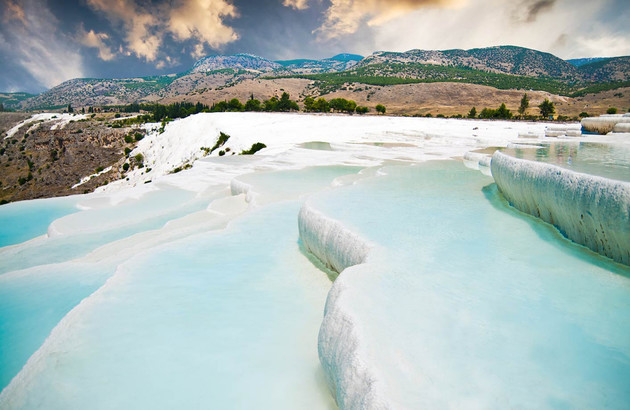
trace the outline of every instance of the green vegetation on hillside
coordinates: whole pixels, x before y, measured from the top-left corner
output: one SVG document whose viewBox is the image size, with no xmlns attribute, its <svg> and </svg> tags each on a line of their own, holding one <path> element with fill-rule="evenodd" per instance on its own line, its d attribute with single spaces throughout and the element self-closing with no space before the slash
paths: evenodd
<svg viewBox="0 0 630 410">
<path fill-rule="evenodd" d="M 347 84 L 356 83 L 379 86 L 387 86 L 403 84 L 442 82 L 468 83 L 489 86 L 499 89 L 539 90 L 561 95 L 565 95 L 573 97 L 617 88 L 630 86 L 630 81 L 602 83 L 570 83 L 551 78 L 522 76 L 490 72 L 464 67 L 444 66 L 427 64 L 401 63 L 385 64 L 379 63 L 351 69 L 347 71 L 330 73 L 280 76 L 281 77 L 264 77 L 269 79 L 276 78 L 301 78 L 315 81 L 315 85 L 322 94 L 332 93 L 341 89 Z"/>
<path fill-rule="evenodd" d="M 279 78 L 302 78 L 315 81 L 317 86 L 322 94 L 333 92 L 338 90 L 348 83 L 359 83 L 380 86 L 417 83 L 444 82 L 451 82 L 468 83 L 491 86 L 500 89 L 536 89 L 558 94 L 565 94 L 574 91 L 574 87 L 559 81 L 550 79 L 527 77 L 494 73 L 462 67 L 452 67 L 424 64 L 397 64 L 374 64 L 342 72 L 317 74 L 284 76 Z"/>
</svg>

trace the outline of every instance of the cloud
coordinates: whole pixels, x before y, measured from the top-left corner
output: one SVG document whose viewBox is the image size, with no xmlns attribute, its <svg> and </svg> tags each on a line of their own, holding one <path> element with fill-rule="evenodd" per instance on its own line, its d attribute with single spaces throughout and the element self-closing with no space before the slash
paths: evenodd
<svg viewBox="0 0 630 410">
<path fill-rule="evenodd" d="M 145 61 L 154 61 L 157 57 L 157 53 L 161 43 L 161 37 L 154 34 L 152 29 L 159 25 L 159 19 L 152 14 L 141 9 L 140 5 L 135 2 L 128 0 L 87 0 L 87 4 L 95 10 L 104 13 L 107 18 L 114 23 L 122 23 L 126 32 L 124 37 L 128 49 L 138 57 L 147 59 Z"/>
<path fill-rule="evenodd" d="M 150 62 L 156 61 L 160 53 L 160 48 L 166 35 L 170 35 L 177 41 L 196 40 L 197 46 L 206 44 L 212 48 L 219 48 L 223 45 L 238 39 L 237 33 L 230 27 L 224 24 L 224 19 L 237 17 L 238 13 L 236 7 L 226 0 L 178 0 L 174 2 L 153 3 L 149 2 L 142 3 L 130 0 L 87 0 L 87 4 L 93 9 L 106 15 L 109 20 L 116 24 L 122 24 L 125 31 L 124 38 L 127 49 L 138 57 Z M 199 51 L 199 46 L 194 49 Z M 158 62 L 160 66 L 164 65 Z"/>
<path fill-rule="evenodd" d="M 462 3 L 462 0 L 331 0 L 331 5 L 325 12 L 325 21 L 316 31 L 320 38 L 326 40 L 355 33 L 364 22 L 369 26 L 379 26 L 408 12 L 428 7 L 453 7 Z"/>
<path fill-rule="evenodd" d="M 404 51 L 412 49 L 464 49 L 502 45 L 515 45 L 552 53 L 561 58 L 571 58 L 625 55 L 630 55 L 630 28 L 627 23 L 628 14 L 619 2 L 595 2 L 588 0 L 556 0 L 551 9 L 538 9 L 535 20 L 526 24 L 514 24 L 514 5 L 531 5 L 536 2 L 507 2 L 503 0 L 470 0 L 457 9 L 432 8 L 413 11 L 385 24 L 370 27 L 370 34 L 374 40 L 374 50 Z M 524 7 L 521 16 L 528 15 L 530 8 Z"/>
<path fill-rule="evenodd" d="M 7 1 L 0 32 L 5 40 L 0 43 L 0 51 L 3 70 L 20 71 L 23 79 L 29 82 L 20 84 L 21 90 L 39 90 L 52 87 L 66 80 L 83 76 L 84 70 L 81 56 L 77 51 L 72 37 L 65 35 L 58 30 L 59 22 L 45 4 L 37 0 Z"/>
<path fill-rule="evenodd" d="M 13 1 L 7 0 L 5 6 L 5 11 L 3 19 L 5 23 L 7 23 L 13 20 L 19 20 L 23 25 L 27 25 L 25 14 L 23 9 L 20 5 Z"/>
<path fill-rule="evenodd" d="M 85 46 L 98 49 L 99 53 L 99 58 L 104 61 L 108 61 L 112 60 L 115 56 L 115 54 L 109 46 L 104 41 L 109 39 L 109 35 L 105 33 L 97 33 L 92 30 L 86 32 L 82 25 L 81 26 L 78 35 L 78 41 Z"/>
<path fill-rule="evenodd" d="M 236 8 L 231 4 L 224 0 L 189 0 L 184 2 L 178 7 L 171 10 L 168 23 L 168 30 L 173 34 L 175 39 L 181 41 L 193 38 L 198 40 L 200 44 L 204 43 L 213 48 L 218 48 L 223 45 L 238 39 L 238 36 L 233 29 L 223 23 L 223 19 L 227 17 L 236 18 L 238 15 Z"/>
<path fill-rule="evenodd" d="M 283 5 L 287 7 L 290 7 L 297 10 L 303 10 L 308 8 L 309 7 L 308 2 L 308 0 L 283 0 Z"/>
<path fill-rule="evenodd" d="M 557 0 L 523 0 L 516 4 L 513 12 L 512 19 L 516 21 L 530 23 L 535 22 L 540 15 L 551 10 L 555 4 Z"/>
</svg>

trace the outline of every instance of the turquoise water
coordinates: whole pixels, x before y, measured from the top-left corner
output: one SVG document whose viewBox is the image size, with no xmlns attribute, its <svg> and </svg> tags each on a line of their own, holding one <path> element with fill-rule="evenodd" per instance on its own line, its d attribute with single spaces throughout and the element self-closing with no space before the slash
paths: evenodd
<svg viewBox="0 0 630 410">
<path fill-rule="evenodd" d="M 317 195 L 308 202 L 318 210 L 376 245 L 367 263 L 341 273 L 334 286 L 343 289 L 335 303 L 355 322 L 360 355 L 372 372 L 374 383 L 391 406 L 405 408 L 625 408 L 630 399 L 630 270 L 563 238 L 553 227 L 512 209 L 498 193 L 493 180 L 452 161 L 383 169 L 388 175 Z M 321 352 L 339 373 L 346 364 L 333 350 Z M 351 387 L 354 380 L 347 380 L 342 389 Z"/>
<path fill-rule="evenodd" d="M 576 171 L 618 180 L 630 182 L 630 146 L 618 144 L 604 144 L 589 142 L 581 142 L 579 143 L 558 143 L 544 144 L 544 148 L 521 149 L 500 149 L 507 154 L 519 158 L 543 162 L 552 164 Z"/>
<path fill-rule="evenodd" d="M 331 408 L 332 401 L 319 368 L 316 343 L 321 314 L 330 282 L 299 251 L 295 219 L 300 203 L 291 202 L 271 206 L 255 212 L 233 224 L 224 232 L 202 234 L 159 248 L 128 263 L 100 290 L 82 304 L 61 334 L 27 378 L 28 383 L 15 394 L 22 400 L 15 408 L 79 409 L 88 408 L 117 408 L 123 403 L 128 408 L 194 408 L 199 407 L 232 408 Z"/>
<path fill-rule="evenodd" d="M 394 407 L 425 408 L 483 408 L 536 407 L 619 408 L 630 401 L 626 380 L 630 380 L 630 272 L 626 269 L 565 240 L 553 228 L 512 210 L 497 193 L 491 179 L 451 161 L 408 167 L 387 167 L 357 175 L 358 167 L 321 167 L 238 176 L 238 181 L 249 186 L 258 206 L 225 224 L 207 228 L 185 217 L 201 212 L 223 194 L 201 198 L 187 191 L 167 188 L 118 205 L 62 216 L 52 225 L 62 235 L 0 250 L 0 388 L 0 408 L 90 409 L 133 408 L 335 408 L 319 364 L 317 340 L 325 303 L 332 282 L 301 252 L 297 229 L 297 213 L 306 195 L 320 192 L 310 199 L 315 207 L 377 244 L 369 263 L 339 276 L 336 283 L 348 285 L 343 303 L 360 322 L 360 342 Z M 175 220 L 193 233 L 174 234 L 164 225 Z M 134 250 L 133 243 L 150 238 L 156 242 Z M 19 371 L 19 380 L 4 388 Z"/>
<path fill-rule="evenodd" d="M 0 206 L 0 247 L 11 245 L 23 242 L 38 236 L 46 234 L 49 224 L 56 219 L 79 210 L 76 208 L 77 196 L 72 197 L 54 198 L 49 199 L 17 202 Z"/>
<path fill-rule="evenodd" d="M 318 365 L 316 343 L 319 321 L 330 282 L 300 251 L 295 220 L 300 204 L 294 201 L 305 193 L 325 189 L 338 177 L 359 172 L 359 167 L 319 167 L 292 171 L 269 172 L 241 177 L 268 205 L 247 219 L 233 223 L 226 231 L 211 232 L 225 224 L 208 225 L 207 234 L 196 218 L 187 222 L 186 217 L 205 209 L 211 201 L 223 198 L 224 189 L 199 199 L 189 191 L 165 188 L 114 206 L 103 206 L 58 219 L 52 225 L 59 235 L 6 250 L 0 269 L 0 337 L 0 386 L 5 387 L 46 339 L 50 337 L 34 366 L 22 372 L 33 384 L 21 382 L 11 395 L 12 408 L 95 408 L 94 399 L 98 397 L 101 408 L 112 408 L 122 401 L 149 408 L 186 403 L 189 408 L 198 403 L 247 403 L 248 409 L 260 402 L 276 409 L 286 400 L 286 408 L 304 407 L 323 408 L 334 406 Z M 195 388 L 188 400 L 166 388 L 161 394 L 152 392 L 169 381 L 185 390 Z M 147 250 L 132 239 L 155 241 L 154 250 L 134 252 L 134 246 Z M 164 224 L 179 219 L 176 226 L 196 235 L 189 238 Z M 67 386 L 81 386 L 82 394 L 67 392 Z M 246 390 L 266 392 L 259 397 L 242 394 Z M 63 328 L 59 335 L 49 334 L 55 326 Z M 221 218 L 209 212 L 204 218 Z M 232 388 L 240 382 L 248 387 Z M 272 206 L 275 201 L 291 201 Z M 168 335 L 175 328 L 179 334 Z M 150 358 L 154 365 L 143 363 Z M 234 348 L 230 356 L 225 349 Z"/>
</svg>

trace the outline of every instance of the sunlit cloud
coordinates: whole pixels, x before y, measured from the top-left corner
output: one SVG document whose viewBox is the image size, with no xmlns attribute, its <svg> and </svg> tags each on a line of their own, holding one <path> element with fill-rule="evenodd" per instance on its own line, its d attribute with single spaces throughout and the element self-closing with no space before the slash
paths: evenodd
<svg viewBox="0 0 630 410">
<path fill-rule="evenodd" d="M 308 2 L 308 0 L 283 0 L 283 5 L 287 7 L 290 7 L 297 10 L 303 10 L 308 8 L 309 7 Z"/>
<path fill-rule="evenodd" d="M 156 61 L 160 54 L 160 48 L 166 35 L 170 35 L 177 41 L 196 40 L 195 50 L 198 55 L 204 44 L 216 49 L 228 43 L 239 39 L 237 33 L 224 23 L 224 19 L 237 17 L 238 13 L 236 7 L 226 0 L 180 0 L 173 3 L 169 2 L 157 4 L 149 3 L 143 4 L 130 0 L 87 0 L 88 5 L 98 12 L 102 12 L 115 24 L 122 24 L 124 31 L 124 39 L 127 49 L 138 57 L 150 62 Z"/>
<path fill-rule="evenodd" d="M 157 56 L 158 50 L 162 42 L 161 37 L 153 33 L 153 28 L 159 25 L 159 19 L 150 13 L 143 11 L 136 2 L 128 0 L 87 0 L 87 4 L 95 10 L 103 13 L 114 23 L 122 23 L 125 30 L 125 40 L 128 49 L 138 57 L 144 58 L 148 61 L 154 61 Z"/>
<path fill-rule="evenodd" d="M 115 58 L 115 54 L 109 46 L 104 42 L 109 39 L 109 35 L 106 33 L 97 33 L 92 30 L 86 32 L 82 25 L 78 34 L 78 38 L 79 42 L 85 46 L 98 49 L 98 54 L 100 59 L 104 61 L 109 61 Z"/>
<path fill-rule="evenodd" d="M 238 17 L 238 12 L 234 6 L 226 1 L 222 0 L 189 0 L 182 3 L 177 7 L 171 10 L 168 23 L 168 29 L 174 36 L 176 40 L 187 40 L 192 38 L 213 48 L 218 48 L 223 45 L 238 39 L 238 36 L 232 28 L 224 24 L 222 20 L 228 17 L 233 18 Z"/>
<path fill-rule="evenodd" d="M 3 18 L 3 22 L 7 23 L 13 20 L 19 20 L 22 24 L 26 25 L 27 24 L 25 15 L 24 10 L 19 4 L 11 0 L 7 0 L 4 5 L 5 10 Z"/>
<path fill-rule="evenodd" d="M 466 0 L 331 0 L 331 5 L 325 12 L 325 21 L 316 31 L 320 39 L 326 40 L 355 33 L 364 24 L 371 26 L 379 26 L 411 11 L 429 7 L 441 8 L 446 7 L 452 8 L 461 4 Z"/>
<path fill-rule="evenodd" d="M 622 12 L 603 21 L 601 14 L 605 9 L 612 7 L 610 2 L 594 2 L 587 0 L 556 0 L 543 7 L 540 1 L 532 0 L 507 3 L 503 0 L 470 0 L 456 9 L 429 8 L 407 13 L 385 24 L 371 28 L 377 50 L 405 51 L 411 49 L 436 49 L 440 50 L 458 48 L 464 49 L 502 45 L 515 45 L 548 52 L 562 58 L 626 55 L 630 54 L 628 29 Z M 519 9 L 519 17 L 515 22 L 515 9 Z"/>
</svg>

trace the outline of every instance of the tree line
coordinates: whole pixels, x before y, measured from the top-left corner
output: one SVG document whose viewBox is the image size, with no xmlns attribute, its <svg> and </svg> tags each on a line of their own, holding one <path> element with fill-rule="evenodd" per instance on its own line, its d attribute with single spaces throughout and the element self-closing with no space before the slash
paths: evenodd
<svg viewBox="0 0 630 410">
<path fill-rule="evenodd" d="M 514 116 L 512 112 L 507 108 L 505 103 L 502 103 L 497 109 L 487 108 L 484 107 L 478 115 L 477 112 L 476 107 L 472 107 L 467 116 L 467 118 L 496 119 L 512 119 Z M 555 113 L 555 107 L 552 101 L 546 98 L 538 107 L 541 117 L 546 119 Z M 526 93 L 522 97 L 518 111 L 519 115 L 522 119 L 525 115 L 526 111 L 529 107 L 529 98 Z"/>
<path fill-rule="evenodd" d="M 152 104 L 134 103 L 117 107 L 119 112 L 129 113 L 146 112 L 151 114 L 143 116 L 142 120 L 159 122 L 168 119 L 182 118 L 202 112 L 242 112 L 247 111 L 256 112 L 260 111 L 271 112 L 282 112 L 301 111 L 298 103 L 290 98 L 289 93 L 285 92 L 279 98 L 275 96 L 261 102 L 252 95 L 244 104 L 237 98 L 215 103 L 210 106 L 201 103 L 179 102 L 166 105 L 156 103 Z M 355 113 L 362 114 L 368 113 L 370 108 L 357 105 L 355 101 L 342 98 L 336 98 L 329 100 L 320 97 L 316 100 L 312 97 L 305 97 L 303 112 L 320 112 L 325 113 L 334 112 L 351 114 Z M 379 103 L 374 109 L 381 114 L 385 114 L 387 108 Z"/>
</svg>

